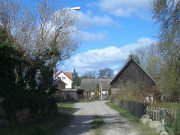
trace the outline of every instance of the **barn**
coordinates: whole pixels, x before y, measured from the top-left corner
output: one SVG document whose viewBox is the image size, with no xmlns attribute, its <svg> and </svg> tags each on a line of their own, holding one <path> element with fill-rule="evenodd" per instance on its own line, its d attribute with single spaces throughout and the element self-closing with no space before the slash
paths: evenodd
<svg viewBox="0 0 180 135">
<path fill-rule="evenodd" d="M 111 85 L 111 92 L 112 94 L 116 94 L 116 93 L 121 91 L 123 86 L 132 86 L 139 85 L 139 89 L 140 88 L 140 84 L 144 88 L 151 98 L 153 101 L 154 91 L 155 81 L 148 75 L 138 63 L 134 60 L 132 56 L 130 58 L 120 71 L 117 74 L 110 82 L 109 84 Z"/>
</svg>

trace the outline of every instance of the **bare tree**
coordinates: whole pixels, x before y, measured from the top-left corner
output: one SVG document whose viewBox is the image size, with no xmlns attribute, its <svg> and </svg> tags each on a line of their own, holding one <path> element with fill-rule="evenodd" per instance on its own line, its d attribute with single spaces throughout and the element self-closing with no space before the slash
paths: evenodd
<svg viewBox="0 0 180 135">
<path fill-rule="evenodd" d="M 53 81 L 53 74 L 55 69 L 58 64 L 67 59 L 75 52 L 79 45 L 77 41 L 73 37 L 77 30 L 76 26 L 77 18 L 75 12 L 67 8 L 58 9 L 59 5 L 57 1 L 53 0 L 53 1 L 44 0 L 36 2 L 36 7 L 32 8 L 27 7 L 18 1 L 10 0 L 0 0 L 0 27 L 5 31 L 8 42 L 18 51 L 22 58 L 21 62 L 16 65 L 14 70 L 16 75 L 16 79 L 23 87 L 30 88 L 30 90 L 38 89 L 44 94 L 48 91 L 50 91 L 49 94 L 55 92 L 55 87 Z"/>
<path fill-rule="evenodd" d="M 9 40 L 19 51 L 23 52 L 24 57 L 31 58 L 39 58 L 42 59 L 43 57 L 47 64 L 55 65 L 58 61 L 62 61 L 69 58 L 72 54 L 78 47 L 78 42 L 72 38 L 72 35 L 78 30 L 74 27 L 78 19 L 77 18 L 75 13 L 69 9 L 65 8 L 60 10 L 56 10 L 59 5 L 56 1 L 52 1 L 44 0 L 37 2 L 35 9 L 28 8 L 24 5 L 17 1 L 7 0 L 9 1 L 0 0 L 0 7 L 1 5 L 0 14 L 0 25 L 6 30 Z M 44 57 L 46 53 L 52 54 Z"/>
</svg>

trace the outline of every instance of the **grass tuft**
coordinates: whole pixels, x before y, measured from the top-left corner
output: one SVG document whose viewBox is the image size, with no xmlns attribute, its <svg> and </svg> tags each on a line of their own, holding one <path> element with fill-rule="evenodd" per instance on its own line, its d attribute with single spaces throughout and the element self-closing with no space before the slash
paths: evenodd
<svg viewBox="0 0 180 135">
<path fill-rule="evenodd" d="M 104 122 L 102 118 L 101 117 L 96 115 L 95 117 L 94 115 L 94 118 L 92 122 L 91 123 L 91 128 L 95 131 L 95 135 L 100 135 L 104 126 Z"/>
</svg>

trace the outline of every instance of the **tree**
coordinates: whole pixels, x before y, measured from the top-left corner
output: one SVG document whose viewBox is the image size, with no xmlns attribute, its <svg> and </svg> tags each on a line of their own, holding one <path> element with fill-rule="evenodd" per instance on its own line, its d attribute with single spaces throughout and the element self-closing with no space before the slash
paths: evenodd
<svg viewBox="0 0 180 135">
<path fill-rule="evenodd" d="M 135 55 L 139 58 L 140 64 L 145 70 L 155 81 L 156 82 L 158 82 L 160 78 L 160 73 L 162 68 L 163 62 L 161 57 L 160 52 L 158 49 L 158 45 L 156 44 L 152 44 L 150 45 L 145 47 L 139 48 L 135 51 Z"/>
<path fill-rule="evenodd" d="M 48 91 L 54 88 L 53 81 L 53 76 L 56 65 L 69 58 L 74 51 L 78 48 L 78 42 L 71 37 L 77 30 L 73 27 L 76 22 L 76 18 L 75 13 L 67 9 L 64 9 L 56 11 L 59 5 L 56 1 L 47 1 L 49 0 L 38 1 L 35 8 L 32 9 L 27 7 L 19 2 L 10 0 L 8 1 L 0 0 L 0 7 L 1 5 L 0 14 L 0 25 L 5 31 L 8 40 L 18 52 L 20 52 L 22 56 L 26 61 L 26 64 L 21 64 L 17 65 L 15 69 L 16 73 L 16 77 L 19 83 L 23 84 L 25 81 L 27 87 L 31 90 L 37 88 L 44 91 Z M 37 76 L 39 79 L 41 83 L 37 84 Z"/>
<path fill-rule="evenodd" d="M 100 95 L 99 84 L 97 84 L 96 89 L 96 95 L 99 96 Z"/>
<path fill-rule="evenodd" d="M 74 69 L 73 76 L 73 86 L 75 87 L 76 86 L 80 86 L 80 81 L 77 71 L 76 73 L 76 69 Z"/>
<path fill-rule="evenodd" d="M 110 68 L 106 68 L 104 69 L 100 69 L 99 72 L 99 78 L 104 77 L 102 76 L 106 76 L 106 78 L 112 78 L 113 76 L 113 70 Z"/>
<path fill-rule="evenodd" d="M 132 53 L 130 55 L 129 53 L 128 60 L 127 61 L 132 58 L 140 65 L 141 65 L 140 60 L 138 56 L 138 54 Z"/>
<path fill-rule="evenodd" d="M 160 26 L 159 33 L 159 38 L 158 49 L 160 50 L 162 58 L 164 62 L 161 79 L 164 80 L 160 83 L 162 83 L 161 88 L 162 92 L 167 95 L 170 96 L 172 101 L 176 101 L 180 96 L 180 77 L 179 79 L 180 73 L 180 68 L 179 70 L 180 64 L 180 37 L 179 39 L 180 31 L 180 1 L 172 0 L 153 0 L 153 17 Z"/>
<path fill-rule="evenodd" d="M 51 107 L 52 97 L 56 90 L 56 85 L 54 85 L 54 81 L 53 77 L 54 71 L 57 65 L 67 59 L 75 52 L 78 47 L 78 42 L 74 40 L 72 35 L 76 32 L 75 26 L 77 17 L 76 17 L 75 13 L 67 9 L 63 9 L 56 11 L 59 5 L 56 1 L 52 1 L 44 0 L 36 2 L 36 6 L 32 8 L 29 8 L 18 1 L 10 0 L 0 0 L 0 59 L 0 96 L 5 97 L 4 106 L 7 107 L 11 113 L 11 111 L 27 107 L 31 109 L 35 112 L 38 108 L 46 106 Z M 44 108 L 39 108 L 42 110 Z"/>
<path fill-rule="evenodd" d="M 96 78 L 97 74 L 98 74 L 97 71 L 93 70 L 95 71 L 89 71 L 85 72 L 83 76 L 80 78 L 88 79 L 92 78 Z"/>
</svg>

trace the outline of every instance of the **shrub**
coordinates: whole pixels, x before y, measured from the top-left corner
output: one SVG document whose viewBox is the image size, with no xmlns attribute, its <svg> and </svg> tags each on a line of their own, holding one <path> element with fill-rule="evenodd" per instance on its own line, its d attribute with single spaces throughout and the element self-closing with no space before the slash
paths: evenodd
<svg viewBox="0 0 180 135">
<path fill-rule="evenodd" d="M 174 129 L 175 135 L 180 135 L 180 109 L 179 107 L 179 111 L 176 118 L 175 125 Z"/>
</svg>

